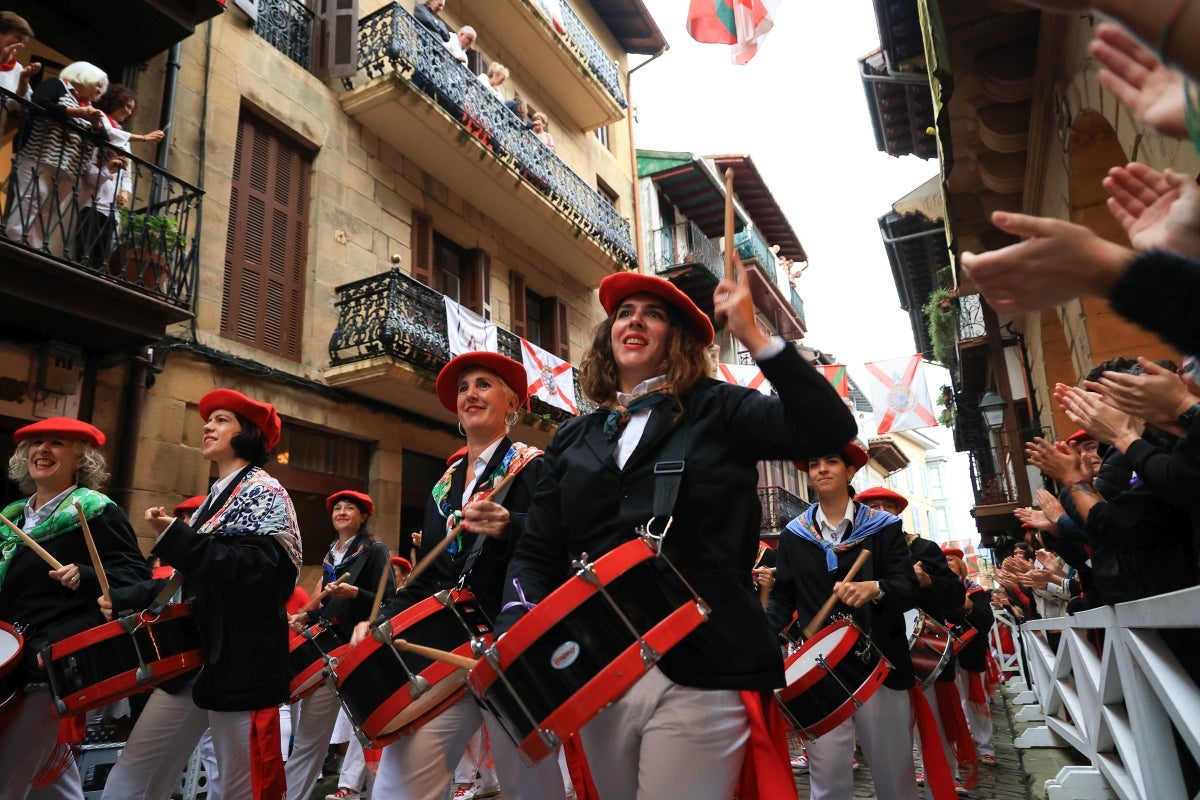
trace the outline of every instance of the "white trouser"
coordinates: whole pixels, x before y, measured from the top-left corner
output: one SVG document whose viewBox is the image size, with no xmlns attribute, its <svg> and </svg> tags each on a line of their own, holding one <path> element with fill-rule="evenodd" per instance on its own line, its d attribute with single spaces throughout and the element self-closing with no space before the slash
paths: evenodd
<svg viewBox="0 0 1200 800">
<path fill-rule="evenodd" d="M 205 791 L 207 800 L 221 800 L 220 770 L 217 764 L 211 729 L 206 728 L 199 741 L 197 748 L 200 761 L 203 766 L 206 778 Z"/>
<path fill-rule="evenodd" d="M 489 715 L 485 716 L 473 698 L 466 696 L 412 734 L 403 736 L 383 749 L 373 795 L 380 798 L 402 798 L 406 800 L 442 800 L 454 771 L 472 735 L 488 720 L 490 730 L 500 732 L 502 726 Z M 505 800 L 559 800 L 566 796 L 556 758 L 546 758 L 531 769 L 522 763 L 515 747 L 506 736 L 498 735 L 491 738 L 492 752 Z"/>
<path fill-rule="evenodd" d="M 337 695 L 323 682 L 314 692 L 299 702 L 298 724 L 294 729 L 294 744 L 291 756 L 286 764 L 287 800 L 308 800 L 321 772 L 341 706 Z"/>
<path fill-rule="evenodd" d="M 205 729 L 211 727 L 222 795 L 229 798 L 249 798 L 253 796 L 251 785 L 251 711 L 223 712 L 200 709 L 193 703 L 189 686 L 178 694 L 169 694 L 157 688 L 153 691 L 122 753 L 108 778 L 103 797 L 109 800 L 159 800 L 170 795 L 182 770 Z"/>
<path fill-rule="evenodd" d="M 27 689 L 12 717 L 0 730 L 0 800 L 22 800 L 31 794 L 30 782 L 57 747 L 59 719 L 54 709 L 53 699 L 47 687 Z M 70 759 L 65 774 L 52 786 L 38 792 L 38 797 L 74 798 L 83 799 L 80 777 L 74 759 Z M 46 794 L 47 789 L 55 793 Z"/>
<path fill-rule="evenodd" d="M 729 800 L 738 782 L 750 733 L 749 723 L 739 692 L 731 690 L 709 690 L 686 687 L 674 683 L 655 666 L 620 698 L 579 731 L 596 787 L 602 797 L 644 800 L 685 797 L 689 800 Z"/>
<path fill-rule="evenodd" d="M 471 738 L 454 774 L 454 784 L 469 785 L 475 783 L 478 773 L 478 786 L 489 788 L 497 785 L 498 780 L 490 750 L 490 732 L 485 725 L 479 728 Z"/>
<path fill-rule="evenodd" d="M 364 748 L 356 736 L 352 736 L 348 741 L 345 755 L 339 772 L 338 787 L 350 788 L 356 790 L 361 790 L 366 766 Z"/>
<path fill-rule="evenodd" d="M 959 666 L 956 678 L 963 704 L 964 712 L 978 756 L 995 755 L 995 749 L 993 739 L 993 721 L 990 715 L 977 714 L 971 707 L 968 698 L 971 673 Z"/>
<path fill-rule="evenodd" d="M 913 713 L 907 691 L 889 689 L 885 686 L 879 689 L 850 719 L 813 741 L 805 741 L 805 748 L 809 760 L 810 800 L 850 800 L 854 792 L 852 762 L 856 738 L 861 745 L 872 775 L 877 799 L 882 800 L 918 800 L 912 753 L 912 733 Z"/>
<path fill-rule="evenodd" d="M 957 765 L 957 761 L 946 735 L 939 707 L 936 691 L 936 680 L 922 691 L 933 713 L 941 747 L 953 777 L 959 777 L 959 771 Z M 914 719 L 915 740 L 918 744 L 918 754 L 923 753 L 925 743 L 920 740 L 920 732 L 916 728 Z M 923 755 L 921 761 L 923 766 Z"/>
</svg>

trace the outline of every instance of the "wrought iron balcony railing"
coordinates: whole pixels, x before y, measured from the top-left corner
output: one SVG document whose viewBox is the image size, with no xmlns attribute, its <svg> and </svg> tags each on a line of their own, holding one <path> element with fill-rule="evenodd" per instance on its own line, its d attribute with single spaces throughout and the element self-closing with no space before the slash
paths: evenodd
<svg viewBox="0 0 1200 800">
<path fill-rule="evenodd" d="M 735 244 L 738 254 L 744 261 L 752 259 L 758 263 L 759 267 L 770 279 L 773 284 L 777 284 L 777 258 L 761 235 L 754 228 L 748 227 L 735 235 Z"/>
<path fill-rule="evenodd" d="M 254 25 L 254 32 L 292 60 L 306 69 L 310 68 L 311 61 L 314 14 L 302 0 L 257 0 L 257 18 Z"/>
<path fill-rule="evenodd" d="M 957 323 L 957 341 L 963 341 L 987 336 L 987 329 L 979 295 L 967 295 L 957 299 L 958 308 Z"/>
<path fill-rule="evenodd" d="M 622 108 L 627 108 L 627 100 L 620 86 L 618 64 L 610 57 L 576 13 L 565 0 L 559 0 L 559 6 L 563 23 L 566 30 L 565 41 L 569 47 L 582 62 L 586 64 L 589 70 L 597 80 Z M 551 12 L 548 4 L 543 0 L 535 0 L 549 20 Z"/>
<path fill-rule="evenodd" d="M 389 356 L 436 373 L 450 360 L 444 297 L 394 267 L 387 272 L 337 287 L 338 321 L 330 342 L 330 365 L 337 366 L 380 356 Z M 499 327 L 498 344 L 501 353 L 518 361 L 522 360 L 519 336 Z M 531 407 L 534 413 L 547 415 L 558 423 L 570 417 L 569 413 L 531 397 Z M 578 371 L 572 368 L 577 404 L 581 414 L 594 410 L 596 406 L 585 397 L 578 384 Z"/>
<path fill-rule="evenodd" d="M 590 186 L 551 150 L 461 64 L 452 58 L 444 46 L 397 3 L 391 3 L 359 21 L 359 68 L 371 79 L 390 72 L 403 77 L 447 111 L 467 133 L 481 141 L 491 154 L 548 199 L 564 216 L 623 264 L 635 266 L 637 258 L 628 223 L 604 196 Z M 352 88 L 351 79 L 345 79 L 346 89 Z"/>
<path fill-rule="evenodd" d="M 691 221 L 686 221 L 654 230 L 651 235 L 651 251 L 649 255 L 654 273 L 662 274 L 682 266 L 696 264 L 703 266 L 713 277 L 715 283 L 723 277 L 723 263 L 721 253 L 715 244 Z"/>
<path fill-rule="evenodd" d="M 781 487 L 759 487 L 758 492 L 762 510 L 761 532 L 779 534 L 790 521 L 804 512 L 810 504 Z"/>
<path fill-rule="evenodd" d="M 9 242 L 185 309 L 192 309 L 200 245 L 193 234 L 203 193 L 197 188 L 114 145 L 99 134 L 73 122 L 54 119 L 41 108 L 1 89 L 0 100 L 11 116 L 23 116 L 21 132 L 14 141 L 14 157 L 5 186 L 0 235 Z"/>
<path fill-rule="evenodd" d="M 1001 505 L 1021 502 L 1018 480 L 1017 464 L 1010 449 L 1003 447 L 993 447 L 969 450 L 970 470 L 976 505 Z"/>
<path fill-rule="evenodd" d="M 806 324 L 804 306 L 803 301 L 793 285 L 789 285 L 789 299 L 792 307 L 803 324 Z"/>
</svg>

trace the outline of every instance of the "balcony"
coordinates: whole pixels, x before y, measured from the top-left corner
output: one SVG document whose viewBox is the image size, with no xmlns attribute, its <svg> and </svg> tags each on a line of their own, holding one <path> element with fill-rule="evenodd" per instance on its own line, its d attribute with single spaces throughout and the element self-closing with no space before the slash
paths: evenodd
<svg viewBox="0 0 1200 800">
<path fill-rule="evenodd" d="M 123 166 L 107 142 L 75 126 L 51 119 L 39 108 L 2 91 L 0 101 L 19 105 L 30 126 L 30 134 L 3 177 L 5 191 L 0 219 L 0 254 L 8 268 L 0 293 L 7 302 L 6 328 L 22 335 L 66 341 L 94 352 L 126 350 L 161 339 L 167 326 L 191 318 L 200 254 L 195 233 L 203 192 L 148 162 L 122 152 Z M 127 205 L 113 216 L 97 213 L 92 200 L 118 188 L 128 191 Z M 117 171 L 96 167 L 102 152 Z"/>
<path fill-rule="evenodd" d="M 432 391 L 436 374 L 450 359 L 444 297 L 394 267 L 388 272 L 337 287 L 338 322 L 330 342 L 330 367 L 324 374 L 328 383 L 394 406 L 401 406 L 435 418 L 447 415 Z M 501 327 L 498 331 L 499 352 L 521 362 L 519 337 Z M 531 397 L 531 412 L 560 422 L 571 417 L 569 413 Z M 577 404 L 582 415 L 596 409 L 579 388 L 577 371 L 573 369 Z"/>
<path fill-rule="evenodd" d="M 315 13 L 299 0 L 258 0 L 258 12 L 254 27 L 255 33 L 304 69 L 311 68 L 312 44 Z"/>
<path fill-rule="evenodd" d="M 747 228 L 735 235 L 735 243 L 738 254 L 744 262 L 755 261 L 764 275 L 769 277 L 772 283 L 777 282 L 777 258 L 761 235 L 751 227 Z"/>
<path fill-rule="evenodd" d="M 762 510 L 762 517 L 760 537 L 766 539 L 777 538 L 790 521 L 804 512 L 810 504 L 780 487 L 759 487 L 758 492 Z"/>
<path fill-rule="evenodd" d="M 560 35 L 551 20 L 549 7 L 545 0 L 490 0 L 486 2 L 465 3 L 462 12 L 465 20 L 475 26 L 483 37 L 502 37 L 507 51 L 505 62 L 517 74 L 540 77 L 543 81 L 553 75 L 554 99 L 581 130 L 587 130 L 622 121 L 628 103 L 621 87 L 619 67 L 566 0 L 560 0 L 561 18 L 565 31 Z"/>
<path fill-rule="evenodd" d="M 1023 497 L 1019 481 L 1018 464 L 1009 448 L 1001 447 L 983 447 L 969 451 L 970 472 L 976 505 L 972 511 L 977 520 L 983 517 L 1006 517 L 1003 521 L 1007 526 L 1012 524 L 1011 514 L 1018 506 L 1028 504 L 1027 497 Z"/>
<path fill-rule="evenodd" d="M 341 102 L 346 112 L 437 180 L 559 264 L 568 265 L 585 284 L 592 285 L 615 270 L 636 264 L 637 258 L 628 223 L 609 202 L 550 150 L 506 107 L 405 10 L 394 2 L 360 21 L 359 69 L 366 82 L 355 87 L 349 78 Z"/>
<path fill-rule="evenodd" d="M 956 299 L 957 312 L 956 347 L 958 358 L 958 370 L 964 391 L 981 393 L 986 387 L 989 364 L 989 353 L 986 322 L 983 311 L 980 295 L 968 295 Z"/>
<path fill-rule="evenodd" d="M 777 333 L 786 339 L 793 340 L 802 338 L 806 331 L 803 314 L 803 305 L 797 293 L 789 285 L 790 297 L 786 299 L 778 284 L 777 258 L 759 232 L 753 228 L 748 227 L 734 236 L 735 245 L 751 281 L 751 290 L 756 307 L 771 323 Z"/>
</svg>

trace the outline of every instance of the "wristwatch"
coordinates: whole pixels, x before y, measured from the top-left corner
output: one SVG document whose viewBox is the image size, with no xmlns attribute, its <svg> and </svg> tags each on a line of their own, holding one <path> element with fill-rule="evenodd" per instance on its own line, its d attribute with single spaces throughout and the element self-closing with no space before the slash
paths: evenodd
<svg viewBox="0 0 1200 800">
<path fill-rule="evenodd" d="M 879 581 L 875 581 L 875 586 L 878 593 L 876 597 L 872 601 L 877 602 L 883 599 L 885 595 L 885 592 L 882 587 Z"/>
<path fill-rule="evenodd" d="M 1181 426 L 1189 429 L 1193 421 L 1200 412 L 1200 402 L 1197 402 L 1180 414 L 1178 420 Z"/>
</svg>

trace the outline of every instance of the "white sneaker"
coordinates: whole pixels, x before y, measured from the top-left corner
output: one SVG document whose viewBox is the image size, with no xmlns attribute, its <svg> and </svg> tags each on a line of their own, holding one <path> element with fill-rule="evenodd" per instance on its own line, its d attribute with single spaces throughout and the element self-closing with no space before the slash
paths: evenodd
<svg viewBox="0 0 1200 800">
<path fill-rule="evenodd" d="M 476 788 L 474 796 L 474 800 L 484 800 L 484 798 L 492 798 L 500 796 L 501 792 L 501 786 L 497 783 L 489 786 Z"/>
<path fill-rule="evenodd" d="M 453 800 L 473 800 L 476 796 L 476 791 L 474 785 L 459 785 L 455 787 L 455 790 L 452 796 Z"/>
</svg>

